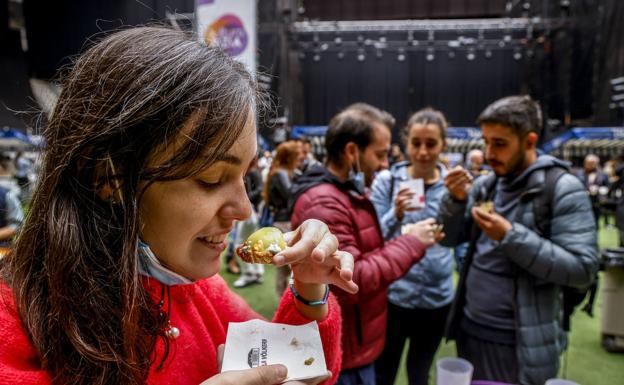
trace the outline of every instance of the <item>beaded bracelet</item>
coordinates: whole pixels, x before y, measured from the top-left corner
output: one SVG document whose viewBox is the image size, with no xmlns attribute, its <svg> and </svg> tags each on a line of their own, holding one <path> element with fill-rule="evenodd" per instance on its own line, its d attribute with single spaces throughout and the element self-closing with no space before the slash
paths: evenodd
<svg viewBox="0 0 624 385">
<path fill-rule="evenodd" d="M 310 301 L 302 297 L 301 296 L 296 290 L 293 283 L 290 284 L 290 289 L 294 297 L 300 302 L 308 306 L 321 306 L 326 304 L 328 300 L 329 292 L 329 285 L 325 285 L 326 289 L 322 299 Z"/>
</svg>

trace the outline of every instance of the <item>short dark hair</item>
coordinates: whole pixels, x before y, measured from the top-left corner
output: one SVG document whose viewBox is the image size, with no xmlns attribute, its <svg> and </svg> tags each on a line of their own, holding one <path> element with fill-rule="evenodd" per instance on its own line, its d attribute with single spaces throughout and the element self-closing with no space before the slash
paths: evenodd
<svg viewBox="0 0 624 385">
<path fill-rule="evenodd" d="M 477 120 L 477 125 L 490 124 L 500 124 L 512 128 L 519 137 L 523 137 L 530 132 L 534 132 L 540 135 L 542 128 L 542 113 L 539 103 L 527 95 L 518 95 L 516 96 L 509 96 L 498 100 L 489 105 L 479 116 Z"/>
<path fill-rule="evenodd" d="M 375 107 L 369 104 L 361 102 L 360 102 L 349 105 L 345 110 L 355 110 L 360 111 L 365 114 L 368 118 L 384 125 L 391 130 L 394 126 L 396 122 L 395 118 L 388 112 L 384 110 Z"/>
<path fill-rule="evenodd" d="M 357 103 L 349 106 L 331 119 L 325 137 L 325 145 L 327 153 L 327 162 L 338 165 L 342 165 L 342 155 L 346 144 L 350 142 L 355 142 L 360 149 L 364 149 L 372 142 L 373 130 L 375 124 L 381 124 L 391 130 L 394 124 L 395 120 L 393 116 L 387 112 L 365 103 Z"/>
</svg>

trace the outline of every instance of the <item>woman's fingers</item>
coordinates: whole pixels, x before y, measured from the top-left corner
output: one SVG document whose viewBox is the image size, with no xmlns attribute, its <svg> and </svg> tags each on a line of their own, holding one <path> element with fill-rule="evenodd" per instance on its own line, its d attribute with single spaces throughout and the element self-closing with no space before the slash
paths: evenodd
<svg viewBox="0 0 624 385">
<path fill-rule="evenodd" d="M 338 251 L 332 256 L 334 263 L 334 268 L 331 272 L 329 278 L 330 283 L 354 295 L 359 289 L 357 285 L 352 281 L 353 277 L 354 260 L 352 255 L 350 253 L 343 251 Z"/>
<path fill-rule="evenodd" d="M 334 235 L 329 232 L 327 232 L 323 237 L 321 241 L 314 249 L 312 253 L 312 258 L 321 263 L 325 260 L 326 257 L 331 255 L 335 253 L 339 245 L 338 240 Z"/>
<path fill-rule="evenodd" d="M 338 266 L 337 266 L 340 270 L 340 277 L 345 280 L 348 281 L 352 280 L 353 276 L 354 264 L 354 260 L 353 256 L 349 253 L 344 251 L 337 251 L 335 254 L 338 260 Z"/>
<path fill-rule="evenodd" d="M 201 383 L 201 385 L 219 385 L 226 384 L 249 385 L 273 385 L 282 383 L 288 375 L 286 366 L 279 364 L 274 365 L 261 366 L 254 368 L 245 370 L 229 371 L 221 373 Z"/>
<path fill-rule="evenodd" d="M 334 285 L 351 294 L 356 294 L 359 289 L 358 285 L 351 280 L 344 280 L 341 275 L 341 271 L 336 268 L 330 274 L 329 278 L 330 284 Z"/>
<path fill-rule="evenodd" d="M 329 231 L 327 225 L 317 220 L 311 219 L 303 222 L 295 231 L 285 234 L 285 241 L 291 246 L 277 254 L 274 258 L 274 263 L 279 266 L 285 264 L 295 262 L 306 257 L 311 256 L 318 261 L 322 261 L 327 255 L 331 255 L 336 250 L 338 242 L 335 238 Z M 331 236 L 326 237 L 327 233 Z"/>
</svg>

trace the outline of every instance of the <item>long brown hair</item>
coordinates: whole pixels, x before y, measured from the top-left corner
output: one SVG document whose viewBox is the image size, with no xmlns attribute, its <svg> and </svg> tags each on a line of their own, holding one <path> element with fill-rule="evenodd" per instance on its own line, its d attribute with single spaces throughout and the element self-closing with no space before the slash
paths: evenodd
<svg viewBox="0 0 624 385">
<path fill-rule="evenodd" d="M 52 117 L 44 132 L 47 148 L 38 186 L 26 220 L 12 254 L 2 261 L 1 276 L 12 288 L 24 327 L 39 354 L 43 368 L 50 372 L 55 384 L 143 384 L 151 366 L 167 357 L 154 357 L 154 347 L 160 337 L 168 347 L 163 324 L 156 305 L 143 286 L 138 269 L 137 247 L 139 235 L 138 207 L 143 189 L 139 189 L 139 182 L 169 181 L 189 177 L 213 163 L 230 148 L 257 107 L 258 88 L 243 66 L 217 48 L 203 45 L 195 36 L 164 28 L 144 27 L 124 30 L 108 36 L 85 52 L 76 62 L 64 81 L 62 91 Z M 174 144 L 177 150 L 172 157 L 156 167 L 147 168 L 150 155 Z M 102 200 L 99 193 L 101 185 L 114 186 L 119 199 Z"/>
<path fill-rule="evenodd" d="M 276 149 L 276 153 L 272 161 L 264 187 L 262 195 L 265 203 L 269 204 L 269 195 L 271 184 L 271 178 L 279 168 L 289 169 L 294 162 L 298 159 L 302 150 L 300 142 L 291 140 L 279 144 Z M 289 176 L 292 177 L 291 170 L 289 170 Z"/>
</svg>

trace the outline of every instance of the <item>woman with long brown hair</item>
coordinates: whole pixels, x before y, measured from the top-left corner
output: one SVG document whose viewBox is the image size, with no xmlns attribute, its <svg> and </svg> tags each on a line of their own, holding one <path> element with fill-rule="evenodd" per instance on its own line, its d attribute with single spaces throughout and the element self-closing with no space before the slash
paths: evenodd
<svg viewBox="0 0 624 385">
<path fill-rule="evenodd" d="M 81 55 L 68 74 L 52 117 L 44 132 L 47 147 L 40 178 L 27 219 L 13 251 L 0 262 L 0 382 L 37 384 L 200 384 L 275 384 L 286 379 L 285 366 L 273 365 L 236 372 L 219 373 L 218 346 L 224 343 L 228 323 L 261 317 L 227 288 L 225 282 L 217 275 L 225 240 L 235 221 L 244 219 L 252 212 L 242 179 L 257 149 L 255 118 L 258 100 L 256 83 L 243 67 L 216 48 L 202 44 L 196 37 L 168 29 L 145 27 L 125 30 L 108 36 Z M 295 325 L 318 320 L 329 370 L 337 375 L 340 363 L 339 315 L 333 298 L 317 307 L 304 302 L 322 298 L 329 282 L 353 293 L 358 287 L 351 281 L 352 255 L 337 250 L 337 242 L 324 224 L 310 221 L 285 236 L 291 247 L 274 256 L 275 265 L 292 264 L 295 290 L 285 292 L 274 320 Z"/>
<path fill-rule="evenodd" d="M 454 295 L 452 276 L 452 259 L 451 250 L 436 243 L 428 249 L 423 259 L 417 263 L 400 279 L 394 282 L 388 289 L 388 310 L 386 342 L 384 350 L 375 363 L 377 385 L 393 385 L 406 342 L 409 338 L 406 366 L 409 385 L 429 384 L 430 367 L 443 337 L 445 321 Z M 406 143 L 406 154 L 409 161 L 396 163 L 388 170 L 381 171 L 372 185 L 371 200 L 375 207 L 384 238 L 388 240 L 401 236 L 401 227 L 432 217 L 436 219 L 446 188 L 443 181 L 447 171 L 440 158 L 447 145 L 446 140 L 447 120 L 442 112 L 431 108 L 424 108 L 411 116 L 401 133 Z M 411 203 L 416 192 L 404 184 L 419 180 L 422 187 L 422 207 L 416 209 Z"/>
<path fill-rule="evenodd" d="M 273 225 L 283 231 L 289 231 L 291 226 L 290 223 L 290 213 L 288 205 L 288 201 L 290 193 L 290 187 L 296 171 L 303 160 L 303 154 L 300 142 L 291 140 L 279 144 L 276 149 L 265 184 L 263 194 L 263 200 L 264 204 L 271 212 L 273 216 Z M 290 275 L 290 269 L 287 265 L 277 267 L 276 278 L 276 292 L 278 296 L 281 296 L 287 286 Z"/>
<path fill-rule="evenodd" d="M 270 167 L 263 191 L 263 202 L 270 207 L 273 213 L 273 221 L 284 231 L 289 230 L 290 224 L 290 214 L 287 206 L 290 186 L 296 171 L 303 160 L 302 155 L 301 143 L 297 141 L 289 141 L 281 143 L 277 146 L 273 160 Z"/>
</svg>

